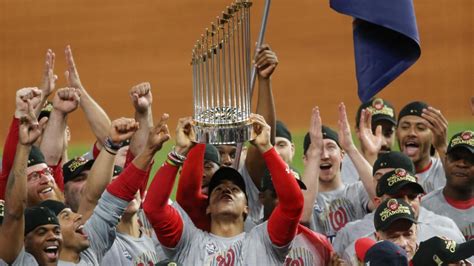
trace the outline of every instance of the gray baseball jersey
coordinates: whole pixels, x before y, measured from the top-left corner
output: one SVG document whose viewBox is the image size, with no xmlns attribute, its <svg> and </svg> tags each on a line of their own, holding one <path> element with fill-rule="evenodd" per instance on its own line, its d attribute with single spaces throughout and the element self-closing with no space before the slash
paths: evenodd
<svg viewBox="0 0 474 266">
<path fill-rule="evenodd" d="M 116 266 L 123 265 L 123 266 L 128 265 L 154 265 L 158 262 L 167 258 L 162 257 L 158 257 L 158 256 L 155 250 L 155 245 L 152 239 L 143 233 L 140 238 L 137 238 L 117 232 L 117 237 L 114 243 L 109 251 L 105 255 L 102 261 L 102 265 L 112 265 Z"/>
<path fill-rule="evenodd" d="M 359 175 L 355 166 L 349 156 L 344 156 L 342 162 L 341 177 L 344 184 L 349 184 L 354 183 L 360 180 Z"/>
<path fill-rule="evenodd" d="M 373 233 L 375 229 L 373 224 L 374 218 L 374 211 L 365 215 L 362 219 L 350 222 L 343 228 L 339 231 L 334 239 L 333 244 L 332 242 L 335 252 L 341 256 L 343 255 L 344 251 L 351 243 L 355 241 L 359 238 L 365 235 Z"/>
<path fill-rule="evenodd" d="M 340 230 L 349 222 L 363 218 L 367 211 L 367 207 L 369 200 L 368 195 L 361 181 L 346 185 L 345 184 L 336 190 L 325 192 L 319 192 L 314 205 L 313 218 L 311 225 L 311 229 L 322 234 L 327 236 L 331 243 L 339 230 Z"/>
<path fill-rule="evenodd" d="M 108 192 L 106 190 L 102 195 L 93 213 L 84 226 L 84 230 L 90 241 L 90 247 L 84 251 L 80 253 L 80 260 L 77 264 L 60 260 L 57 265 L 99 265 L 105 254 L 111 247 L 115 240 L 116 236 L 115 228 L 119 221 L 128 204 L 128 202 L 114 196 Z"/>
<path fill-rule="evenodd" d="M 332 249 L 331 245 L 326 239 L 322 239 L 316 236 L 314 232 L 308 229 L 300 227 L 298 233 L 294 239 L 292 248 L 287 256 L 285 260 L 285 265 L 326 265 L 330 260 Z"/>
<path fill-rule="evenodd" d="M 463 208 L 457 208 L 449 203 L 443 194 L 443 187 L 424 196 L 421 203 L 423 207 L 427 208 L 435 213 L 449 217 L 454 220 L 457 226 L 461 231 L 465 238 L 468 240 L 474 239 L 474 206 Z"/>
<path fill-rule="evenodd" d="M 429 193 L 437 189 L 445 186 L 446 182 L 446 177 L 441 159 L 433 157 L 430 158 L 432 163 L 430 167 L 424 171 L 420 173 L 415 173 L 418 178 L 418 182 L 424 189 L 425 193 Z"/>
<path fill-rule="evenodd" d="M 180 208 L 176 208 L 179 212 L 183 221 L 183 231 L 180 239 L 176 247 L 172 248 L 163 247 L 163 250 L 170 260 L 176 261 L 184 265 L 282 265 L 286 256 L 291 248 L 291 243 L 286 246 L 278 247 L 273 245 L 268 234 L 266 222 L 253 228 L 248 234 L 244 232 L 236 236 L 228 238 L 219 236 L 197 229 L 184 211 Z"/>
<path fill-rule="evenodd" d="M 447 217 L 436 214 L 420 206 L 420 211 L 418 219 L 418 223 L 417 242 L 425 241 L 435 236 L 443 236 L 449 239 L 454 240 L 458 243 L 466 242 L 460 231 L 455 224 L 454 221 Z M 362 235 L 350 235 L 354 240 L 346 247 L 342 255 L 343 258 L 352 262 L 356 261 L 355 254 L 355 240 L 364 237 L 369 237 L 375 239 L 374 232 L 375 234 L 375 228 L 371 220 L 372 231 Z M 369 224 L 368 220 L 365 219 L 360 221 L 367 224 L 359 227 L 363 228 L 368 228 Z M 355 232 L 364 233 L 361 231 L 355 230 Z"/>
<path fill-rule="evenodd" d="M 263 206 L 259 200 L 259 191 L 258 187 L 254 183 L 245 165 L 240 168 L 239 171 L 243 178 L 246 186 L 246 192 L 248 200 L 249 213 L 247 219 L 254 223 L 254 224 L 258 224 L 263 217 Z"/>
<path fill-rule="evenodd" d="M 24 246 L 18 255 L 15 260 L 12 264 L 8 264 L 0 258 L 0 266 L 9 266 L 7 265 L 16 266 L 31 265 L 33 266 L 38 265 L 38 264 L 34 257 L 29 253 L 25 251 Z"/>
</svg>

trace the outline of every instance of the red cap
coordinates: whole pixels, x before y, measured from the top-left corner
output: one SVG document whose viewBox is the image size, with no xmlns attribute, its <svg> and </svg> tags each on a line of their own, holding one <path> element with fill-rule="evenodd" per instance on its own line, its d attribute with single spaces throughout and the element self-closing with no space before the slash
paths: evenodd
<svg viewBox="0 0 474 266">
<path fill-rule="evenodd" d="M 355 249 L 357 258 L 360 262 L 364 262 L 366 253 L 372 246 L 376 244 L 376 241 L 370 238 L 366 237 L 367 238 L 360 238 L 356 240 L 355 245 Z"/>
</svg>

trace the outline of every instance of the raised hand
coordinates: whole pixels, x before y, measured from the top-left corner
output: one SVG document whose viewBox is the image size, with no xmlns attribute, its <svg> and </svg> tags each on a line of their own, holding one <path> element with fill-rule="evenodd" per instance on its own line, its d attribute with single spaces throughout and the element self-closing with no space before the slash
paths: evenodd
<svg viewBox="0 0 474 266">
<path fill-rule="evenodd" d="M 41 84 L 39 88 L 43 93 L 43 97 L 46 98 L 51 94 L 55 87 L 55 83 L 58 78 L 58 76 L 54 74 L 55 54 L 56 53 L 53 53 L 51 49 L 47 49 L 44 69 Z"/>
<path fill-rule="evenodd" d="M 351 134 L 350 126 L 347 118 L 346 109 L 344 103 L 340 103 L 338 109 L 339 115 L 338 124 L 339 128 L 338 135 L 340 144 L 345 151 L 348 151 L 356 148 L 353 142 Z"/>
<path fill-rule="evenodd" d="M 428 121 L 427 125 L 433 133 L 433 139 L 432 144 L 438 151 L 442 150 L 442 151 L 446 152 L 447 144 L 447 132 L 448 122 L 442 114 L 440 110 L 436 109 L 430 106 L 428 108 L 423 110 L 422 117 Z"/>
<path fill-rule="evenodd" d="M 80 80 L 79 76 L 74 60 L 72 53 L 71 47 L 68 45 L 65 50 L 65 53 L 67 65 L 67 70 L 65 73 L 66 79 L 68 83 L 68 86 L 71 87 L 78 89 L 84 89 L 84 88 Z"/>
<path fill-rule="evenodd" d="M 372 113 L 366 109 L 362 109 L 361 113 L 359 125 L 358 137 L 361 143 L 364 148 L 363 150 L 367 153 L 371 155 L 376 155 L 380 152 L 383 143 L 382 126 L 378 125 L 375 131 L 375 134 L 373 134 L 372 129 Z"/>
<path fill-rule="evenodd" d="M 250 141 L 262 154 L 272 148 L 272 146 L 270 140 L 270 132 L 271 128 L 270 127 L 266 122 L 262 115 L 255 114 L 251 114 L 250 117 L 250 121 L 252 124 L 252 134 L 251 138 L 252 140 Z"/>
<path fill-rule="evenodd" d="M 150 130 L 147 141 L 147 148 L 155 152 L 161 149 L 163 144 L 170 139 L 170 135 L 169 130 L 167 124 L 166 124 L 169 117 L 169 115 L 165 113 L 161 117 L 157 124 L 152 128 Z"/>
<path fill-rule="evenodd" d="M 278 59 L 275 53 L 273 52 L 268 44 L 264 44 L 259 48 L 257 48 L 257 53 L 255 57 L 255 63 L 259 76 L 262 78 L 269 79 L 272 74 L 276 68 L 278 64 Z"/>
<path fill-rule="evenodd" d="M 130 96 L 134 106 L 136 112 L 141 113 L 145 113 L 151 106 L 153 100 L 150 83 L 148 82 L 144 82 L 139 84 L 132 87 L 130 91 Z"/>
<path fill-rule="evenodd" d="M 129 118 L 122 118 L 124 117 L 112 121 L 109 135 L 113 143 L 118 144 L 119 144 L 128 139 L 131 138 L 134 133 L 138 130 L 139 126 L 138 122 L 135 121 L 135 119 Z"/>
<path fill-rule="evenodd" d="M 34 110 L 30 102 L 32 100 L 27 100 L 27 109 L 28 109 L 27 113 L 20 118 L 19 135 L 19 143 L 23 145 L 31 145 L 41 136 L 43 128 L 44 128 L 48 119 L 47 117 L 43 117 L 38 124 L 38 122 Z"/>
<path fill-rule="evenodd" d="M 180 154 L 183 155 L 187 154 L 188 151 L 194 146 L 195 142 L 195 133 L 193 127 L 192 121 L 192 117 L 185 117 L 179 119 L 176 131 L 176 144 L 175 151 Z"/>
<path fill-rule="evenodd" d="M 309 130 L 309 134 L 311 143 L 309 147 L 307 152 L 307 156 L 311 154 L 311 155 L 316 156 L 322 152 L 323 148 L 322 122 L 321 120 L 319 108 L 320 107 L 316 106 L 312 110 L 311 120 Z"/>
<path fill-rule="evenodd" d="M 53 108 L 59 111 L 64 114 L 66 114 L 70 113 L 78 108 L 80 100 L 80 92 L 78 89 L 72 88 L 62 88 L 57 91 L 55 96 L 53 100 Z"/>
<path fill-rule="evenodd" d="M 15 117 L 18 118 L 28 115 L 30 107 L 34 109 L 38 107 L 41 102 L 42 96 L 42 91 L 40 90 L 36 87 L 26 87 L 28 88 L 23 88 L 17 91 L 16 96 L 16 104 Z"/>
</svg>

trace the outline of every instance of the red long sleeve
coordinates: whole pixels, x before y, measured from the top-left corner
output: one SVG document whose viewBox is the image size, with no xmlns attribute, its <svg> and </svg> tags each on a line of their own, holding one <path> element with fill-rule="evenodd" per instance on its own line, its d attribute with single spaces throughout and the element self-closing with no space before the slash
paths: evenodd
<svg viewBox="0 0 474 266">
<path fill-rule="evenodd" d="M 4 145 L 2 163 L 2 167 L 0 177 L 0 200 L 5 198 L 6 187 L 8 179 L 8 176 L 13 166 L 15 154 L 16 154 L 16 147 L 18 143 L 19 137 L 19 119 L 14 117 L 11 123 L 7 137 Z"/>
<path fill-rule="evenodd" d="M 144 199 L 144 197 L 148 182 L 150 174 L 154 164 L 154 159 L 149 165 L 146 171 L 146 178 L 144 178 L 142 184 L 141 184 L 139 189 L 141 198 Z M 126 157 L 123 168 L 125 168 L 130 164 L 131 164 L 135 157 L 132 152 L 128 148 L 126 155 Z"/>
<path fill-rule="evenodd" d="M 62 158 L 61 158 L 58 163 L 59 164 L 52 166 L 48 166 L 52 168 L 53 172 L 53 176 L 56 183 L 59 189 L 63 192 L 64 192 L 64 182 L 62 164 Z"/>
<path fill-rule="evenodd" d="M 107 191 L 113 195 L 124 200 L 129 201 L 133 200 L 136 193 L 142 184 L 147 172 L 138 168 L 132 163 L 126 168 L 124 170 L 118 177 L 118 178 L 111 183 L 107 187 Z"/>
<path fill-rule="evenodd" d="M 170 248 L 176 247 L 182 235 L 183 229 L 183 221 L 177 210 L 168 204 L 168 200 L 172 191 L 176 176 L 179 168 L 166 163 L 164 163 L 156 174 L 152 182 L 143 206 L 144 211 L 152 225 L 161 244 Z"/>
<path fill-rule="evenodd" d="M 296 234 L 303 208 L 304 201 L 303 196 L 299 187 L 287 164 L 279 156 L 274 148 L 273 148 L 263 154 L 264 159 L 272 177 L 273 184 L 278 197 L 279 202 L 269 219 L 268 224 L 268 230 L 271 241 L 277 246 L 284 246 L 293 240 Z"/>
<path fill-rule="evenodd" d="M 207 196 L 203 194 L 201 190 L 203 174 L 204 157 L 206 146 L 205 144 L 198 144 L 189 151 L 186 160 L 183 165 L 178 184 L 176 200 L 193 222 L 196 227 L 202 230 L 209 231 L 210 229 L 210 222 L 209 218 L 206 214 L 206 209 L 208 205 Z"/>
</svg>

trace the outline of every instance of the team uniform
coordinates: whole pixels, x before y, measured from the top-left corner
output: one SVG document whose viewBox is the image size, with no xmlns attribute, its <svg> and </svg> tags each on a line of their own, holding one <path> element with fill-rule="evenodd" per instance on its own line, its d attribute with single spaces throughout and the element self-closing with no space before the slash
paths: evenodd
<svg viewBox="0 0 474 266">
<path fill-rule="evenodd" d="M 455 202 L 446 198 L 443 194 L 443 187 L 428 194 L 422 198 L 421 205 L 437 214 L 442 215 L 449 217 L 454 220 L 454 221 L 466 239 L 466 240 L 470 240 L 474 239 L 474 199 L 472 199 L 463 203 Z"/>
<path fill-rule="evenodd" d="M 82 252 L 80 254 L 80 260 L 77 264 L 59 260 L 58 265 L 99 265 L 101 262 L 105 254 L 111 247 L 115 240 L 116 236 L 115 226 L 119 223 L 120 218 L 128 204 L 128 202 L 114 196 L 108 192 L 106 190 L 102 195 L 97 206 L 96 207 L 92 216 L 88 220 L 84 226 L 84 230 L 90 241 L 90 247 Z"/>
<path fill-rule="evenodd" d="M 15 260 L 12 264 L 9 264 L 5 263 L 5 261 L 0 258 L 0 266 L 10 266 L 8 265 L 14 266 L 18 266 L 29 265 L 33 266 L 38 265 L 38 264 L 35 258 L 30 253 L 26 252 L 24 248 L 22 248 L 21 252 L 20 252 Z"/>
<path fill-rule="evenodd" d="M 314 207 L 312 221 L 310 227 L 314 231 L 327 236 L 331 242 L 332 242 L 338 231 L 342 229 L 348 222 L 354 221 L 363 218 L 366 213 L 367 215 L 367 208 L 369 201 L 368 195 L 361 181 L 355 183 L 346 185 L 346 184 L 335 190 L 326 192 L 319 192 Z"/>
<path fill-rule="evenodd" d="M 333 249 L 330 243 L 326 237 L 320 234 L 318 234 L 301 225 L 298 228 L 298 232 L 293 242 L 292 248 L 285 259 L 285 265 L 328 265 L 330 261 Z"/>
<path fill-rule="evenodd" d="M 349 156 L 344 156 L 342 161 L 341 178 L 344 184 L 350 184 L 355 183 L 360 180 L 357 170 L 355 166 Z"/>
<path fill-rule="evenodd" d="M 249 212 L 247 219 L 250 223 L 246 223 L 251 225 L 251 223 L 255 224 L 259 224 L 262 219 L 264 215 L 263 212 L 263 206 L 259 200 L 259 195 L 260 191 L 253 181 L 245 165 L 240 168 L 239 172 L 243 178 L 245 183 L 248 202 Z"/>
<path fill-rule="evenodd" d="M 431 162 L 427 169 L 425 169 L 420 172 L 416 173 L 416 175 L 418 178 L 418 182 L 423 188 L 426 194 L 430 193 L 430 192 L 443 187 L 446 185 L 446 177 L 442 162 L 440 158 L 431 157 Z"/>
<path fill-rule="evenodd" d="M 420 210 L 417 227 L 418 228 L 417 235 L 417 243 L 424 241 L 434 236 L 442 236 L 460 243 L 465 242 L 464 237 L 453 221 L 450 218 L 438 215 L 420 206 Z M 355 241 L 360 238 L 367 237 L 371 238 L 375 240 L 375 230 L 373 217 L 375 216 L 371 214 L 372 219 L 370 222 L 368 218 L 358 221 L 351 225 L 352 231 L 346 231 L 347 235 L 348 242 L 342 241 L 338 244 L 338 248 L 337 252 L 343 248 L 342 257 L 354 265 L 357 259 L 355 254 Z"/>
</svg>

